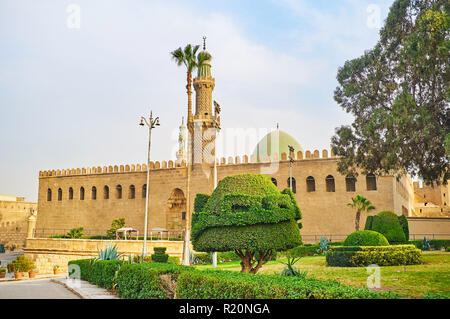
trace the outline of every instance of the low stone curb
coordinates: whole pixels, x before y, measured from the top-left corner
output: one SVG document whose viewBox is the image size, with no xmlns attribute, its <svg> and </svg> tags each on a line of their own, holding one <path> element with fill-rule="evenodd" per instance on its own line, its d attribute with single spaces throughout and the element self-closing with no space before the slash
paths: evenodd
<svg viewBox="0 0 450 319">
<path fill-rule="evenodd" d="M 60 284 L 70 291 L 78 296 L 83 299 L 119 299 L 118 297 L 111 293 L 106 289 L 97 287 L 96 285 L 93 285 L 84 280 L 80 280 L 80 287 L 75 287 L 67 283 L 68 278 L 55 278 L 50 281 Z"/>
<path fill-rule="evenodd" d="M 67 275 L 67 273 L 61 273 L 63 274 L 55 275 L 44 275 L 37 277 L 33 278 L 25 277 L 19 279 L 11 278 L 1 278 L 0 280 L 0 284 L 4 282 L 14 282 L 29 281 L 45 279 L 46 279 L 65 278 Z"/>
</svg>

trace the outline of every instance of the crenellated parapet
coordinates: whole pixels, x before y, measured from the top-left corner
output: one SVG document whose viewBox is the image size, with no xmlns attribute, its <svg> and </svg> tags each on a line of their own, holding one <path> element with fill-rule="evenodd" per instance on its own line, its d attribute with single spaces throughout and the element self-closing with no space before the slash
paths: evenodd
<svg viewBox="0 0 450 319">
<path fill-rule="evenodd" d="M 94 166 L 93 167 L 50 170 L 40 171 L 39 174 L 39 178 L 63 176 L 92 175 L 143 172 L 147 172 L 147 164 L 128 164 L 124 165 Z M 270 156 L 258 156 L 258 159 L 253 155 L 247 155 L 223 158 L 217 158 L 217 165 L 221 166 L 266 163 L 289 161 L 288 154 L 284 152 L 279 156 L 276 152 Z M 319 150 L 307 151 L 303 154 L 303 152 L 299 151 L 295 153 L 295 161 L 312 160 L 335 158 L 337 157 L 331 152 L 329 157 L 329 154 L 328 150 L 322 150 L 320 153 Z M 186 168 L 186 161 L 176 161 L 170 160 L 159 162 L 160 161 L 150 162 L 150 170 L 174 169 L 179 168 Z"/>
</svg>

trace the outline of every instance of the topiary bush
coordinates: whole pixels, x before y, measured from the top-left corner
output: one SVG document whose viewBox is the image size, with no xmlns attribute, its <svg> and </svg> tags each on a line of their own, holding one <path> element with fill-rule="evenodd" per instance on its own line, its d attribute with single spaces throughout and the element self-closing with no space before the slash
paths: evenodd
<svg viewBox="0 0 450 319">
<path fill-rule="evenodd" d="M 327 266 L 344 267 L 360 267 L 375 264 L 379 266 L 384 266 L 407 265 L 420 264 L 422 261 L 422 257 L 421 250 L 416 248 L 414 245 L 396 245 L 394 246 L 353 246 L 331 247 L 326 257 Z"/>
<path fill-rule="evenodd" d="M 389 243 L 385 236 L 380 233 L 374 231 L 366 230 L 362 230 L 351 233 L 344 241 L 344 246 L 388 246 Z"/>
<path fill-rule="evenodd" d="M 195 250 L 201 252 L 220 252 L 235 251 L 242 261 L 242 272 L 249 272 L 256 273 L 261 266 L 270 259 L 275 252 L 287 250 L 301 244 L 300 232 L 301 224 L 297 222 L 301 217 L 300 210 L 291 189 L 286 189 L 281 192 L 272 182 L 270 178 L 264 175 L 245 174 L 241 175 L 229 176 L 221 181 L 211 196 L 207 197 L 203 194 L 198 194 L 196 209 L 192 217 L 192 242 Z"/>
<path fill-rule="evenodd" d="M 166 247 L 154 247 L 154 254 L 151 255 L 152 261 L 156 262 L 167 263 L 169 256 L 170 255 L 166 254 L 165 255 Z"/>
<path fill-rule="evenodd" d="M 403 227 L 400 220 L 398 216 L 394 213 L 390 211 L 383 211 L 375 215 L 370 217 L 366 223 L 365 229 L 374 231 L 378 232 L 382 234 L 386 237 L 390 244 L 394 245 L 399 244 L 403 244 L 407 243 L 407 238 L 404 229 L 406 229 L 409 237 L 409 232 L 406 219 L 406 225 L 404 220 L 402 219 Z"/>
</svg>

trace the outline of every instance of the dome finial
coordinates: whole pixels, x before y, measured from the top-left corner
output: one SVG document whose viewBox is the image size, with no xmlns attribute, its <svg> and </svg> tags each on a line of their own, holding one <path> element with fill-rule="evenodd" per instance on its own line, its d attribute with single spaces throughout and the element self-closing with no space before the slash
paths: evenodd
<svg viewBox="0 0 450 319">
<path fill-rule="evenodd" d="M 203 36 L 203 50 L 206 50 L 206 36 Z"/>
</svg>

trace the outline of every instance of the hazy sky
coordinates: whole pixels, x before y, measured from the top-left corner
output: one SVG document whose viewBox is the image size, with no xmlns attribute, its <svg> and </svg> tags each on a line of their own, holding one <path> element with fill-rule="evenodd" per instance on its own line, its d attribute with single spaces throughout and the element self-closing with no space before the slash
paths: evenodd
<svg viewBox="0 0 450 319">
<path fill-rule="evenodd" d="M 217 82 L 212 97 L 222 105 L 222 131 L 237 128 L 274 128 L 278 122 L 281 129 L 295 137 L 305 150 L 329 148 L 330 139 L 336 126 L 349 123 L 352 119 L 333 100 L 337 70 L 345 61 L 359 56 L 376 43 L 378 36 L 377 18 L 384 20 L 393 1 L 331 0 L 183 1 L 122 1 L 0 0 L 0 194 L 23 196 L 32 201 L 37 200 L 38 170 L 75 168 L 80 167 L 144 163 L 147 155 L 147 131 L 138 125 L 140 115 L 148 115 L 150 108 L 161 120 L 161 126 L 153 131 L 152 146 L 152 160 L 169 160 L 175 158 L 177 132 L 182 116 L 186 116 L 185 70 L 171 61 L 169 52 L 188 43 L 201 44 L 203 35 L 207 36 L 207 49 L 213 55 L 212 73 Z M 244 155 L 239 151 L 227 149 L 224 155 Z M 76 14 L 79 8 L 79 29 Z M 254 150 L 252 144 L 246 152 Z"/>
</svg>

